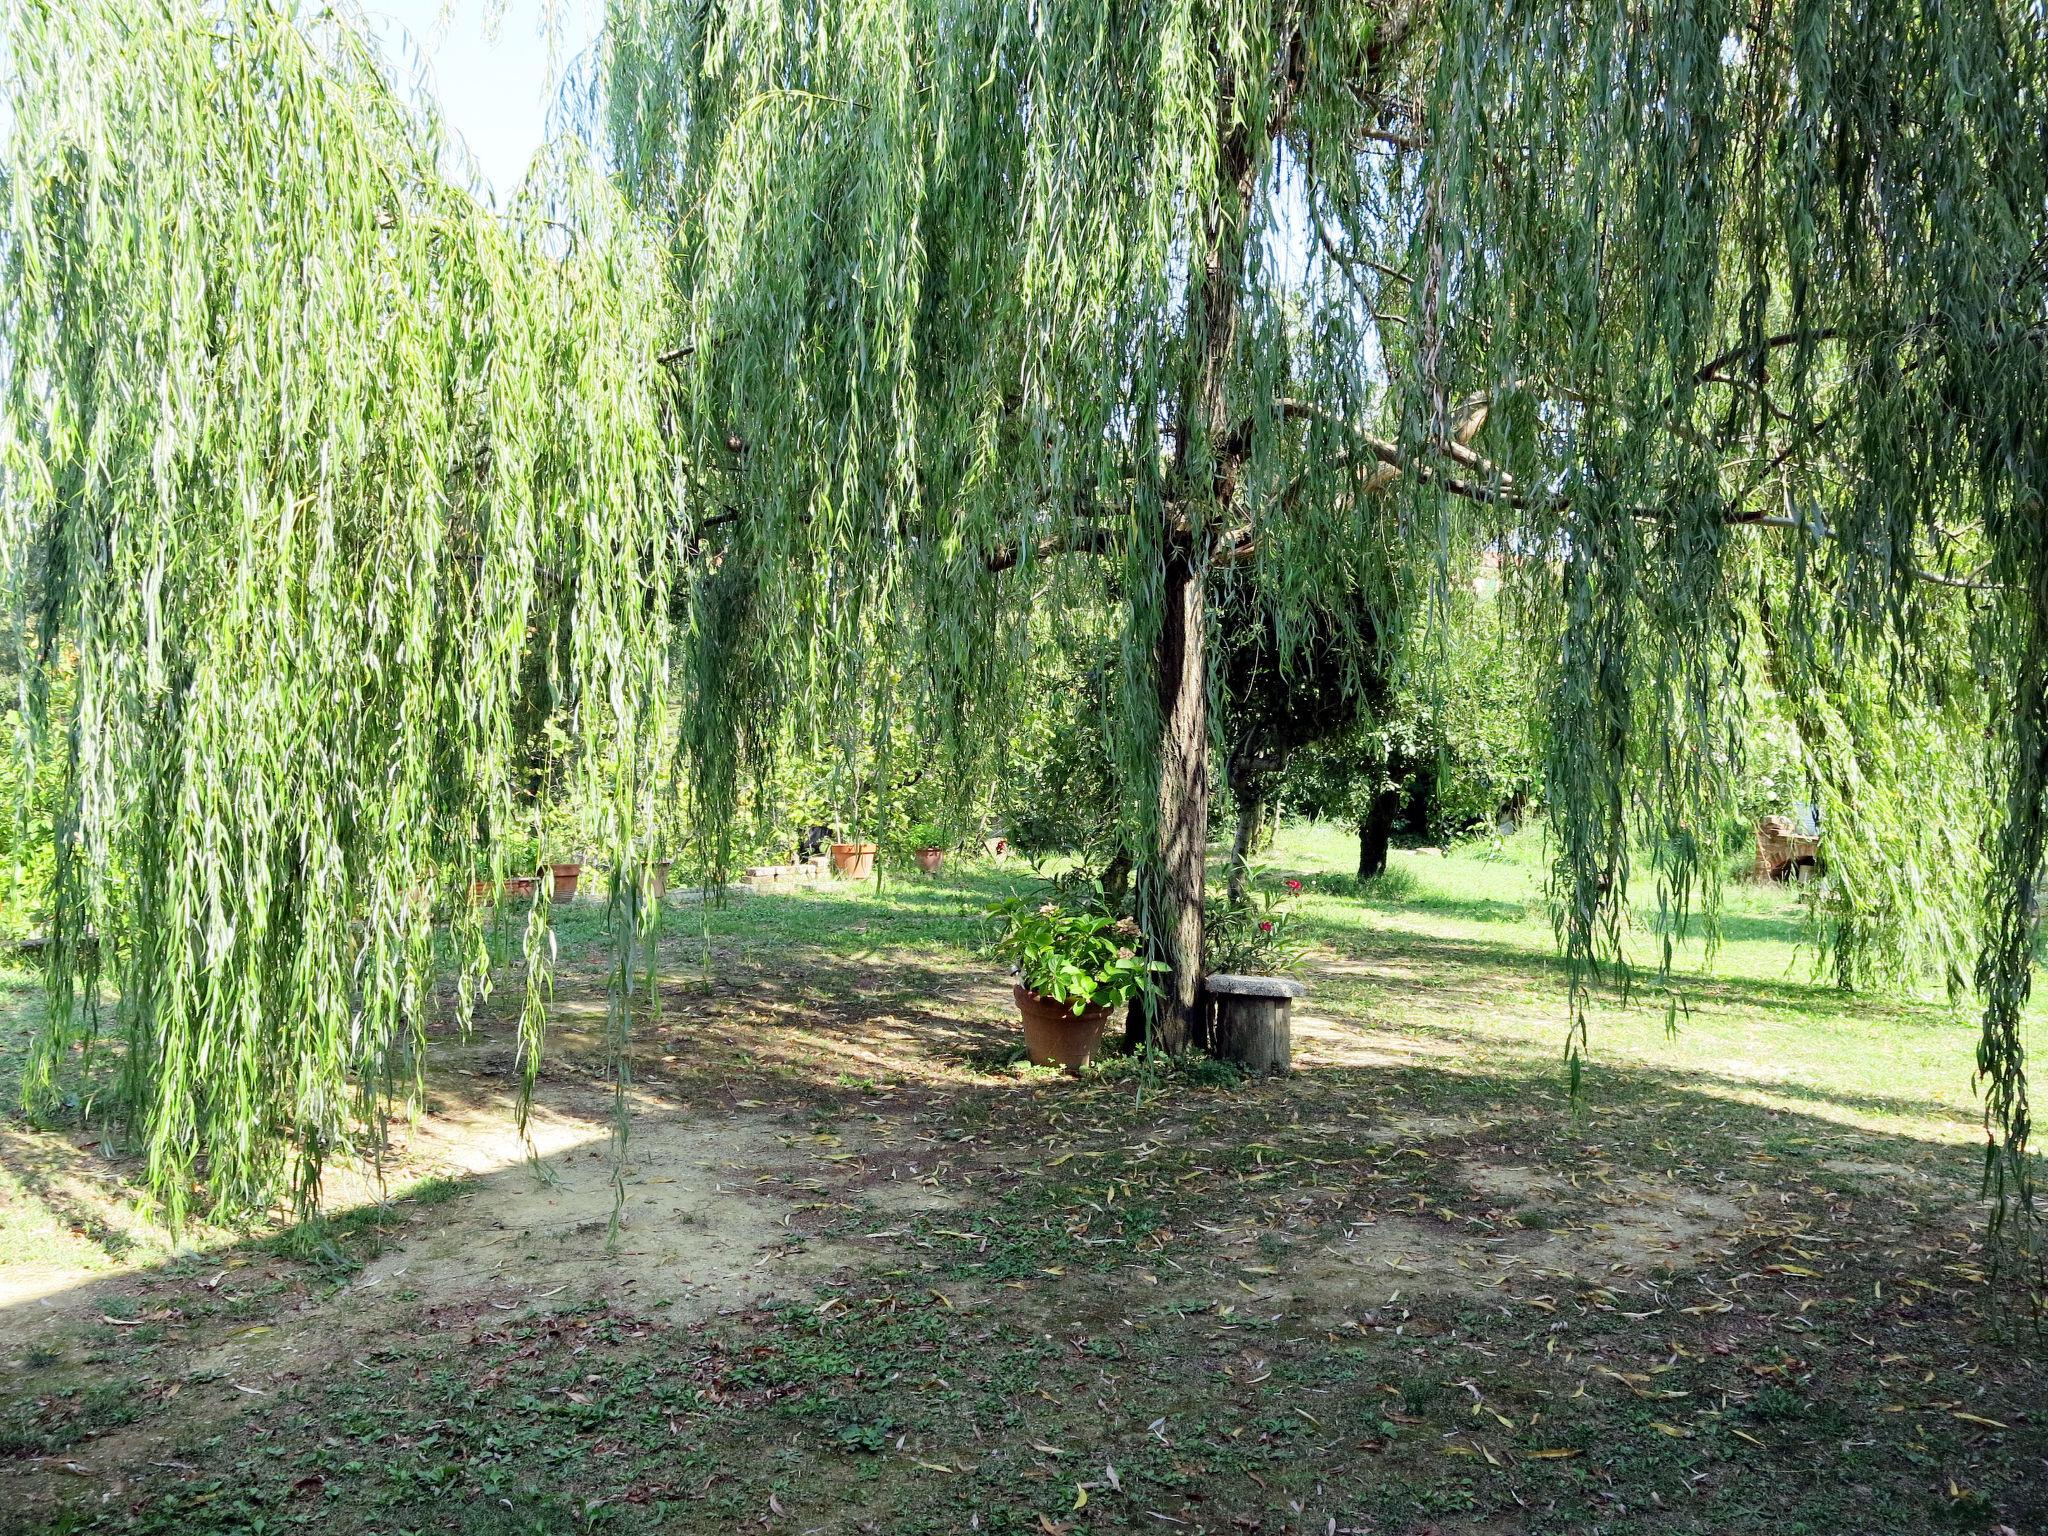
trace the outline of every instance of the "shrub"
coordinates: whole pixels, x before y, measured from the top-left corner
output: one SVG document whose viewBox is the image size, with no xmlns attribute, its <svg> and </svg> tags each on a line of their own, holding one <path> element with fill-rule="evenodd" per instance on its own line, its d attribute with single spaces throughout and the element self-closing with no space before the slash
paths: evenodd
<svg viewBox="0 0 2048 1536">
<path fill-rule="evenodd" d="M 1152 989 L 1151 973 L 1165 969 L 1162 963 L 1143 958 L 1137 951 L 1142 936 L 1133 922 L 1092 912 L 1070 910 L 1050 901 L 1034 906 L 1026 897 L 1012 897 L 988 909 L 997 926 L 993 952 L 1013 965 L 1026 988 L 1079 1014 L 1092 1007 L 1122 1005 Z"/>
<path fill-rule="evenodd" d="M 1258 902 L 1234 905 L 1225 900 L 1212 900 L 1206 905 L 1204 924 L 1204 968 L 1207 973 L 1282 975 L 1298 966 L 1307 944 L 1294 936 L 1288 899 L 1302 889 L 1301 881 L 1287 880 L 1285 895 L 1270 889 L 1258 892 Z"/>
</svg>

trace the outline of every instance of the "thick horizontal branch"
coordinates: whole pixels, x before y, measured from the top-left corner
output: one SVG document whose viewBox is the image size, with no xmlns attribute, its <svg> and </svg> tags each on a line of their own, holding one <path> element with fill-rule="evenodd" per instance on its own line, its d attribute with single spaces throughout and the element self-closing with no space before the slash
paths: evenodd
<svg viewBox="0 0 2048 1536">
<path fill-rule="evenodd" d="M 1223 533 L 1211 544 L 1210 560 L 1211 566 L 1225 566 L 1238 564 L 1253 557 L 1258 549 L 1255 524 L 1247 522 Z"/>
<path fill-rule="evenodd" d="M 1490 397 L 1474 397 L 1461 405 L 1461 414 L 1450 441 L 1436 445 L 1456 462 L 1497 482 L 1488 485 L 1438 471 L 1433 466 L 1417 463 L 1395 443 L 1365 431 L 1325 408 L 1298 399 L 1284 398 L 1278 403 L 1283 417 L 1317 422 L 1343 434 L 1360 450 L 1397 474 L 1411 474 L 1424 483 L 1434 484 L 1462 498 L 1485 504 L 1528 505 L 1512 487 L 1512 478 L 1464 445 L 1485 421 Z M 1297 476 L 1284 495 L 1297 489 L 1301 476 Z M 1377 483 L 1384 484 L 1393 477 L 1388 475 Z"/>
<path fill-rule="evenodd" d="M 1722 376 L 1722 370 L 1731 364 L 1800 343 L 1815 343 L 1836 339 L 1838 333 L 1833 327 L 1819 327 L 1779 333 L 1765 337 L 1758 341 L 1738 343 L 1711 359 L 1694 373 L 1694 382 L 1733 382 Z"/>
<path fill-rule="evenodd" d="M 1469 480 L 1436 471 L 1430 466 L 1415 464 L 1396 444 L 1362 430 L 1334 413 L 1308 402 L 1285 398 L 1279 403 L 1284 416 L 1321 423 L 1342 433 L 1360 449 L 1397 474 L 1412 474 L 1449 492 L 1476 502 L 1526 509 L 1532 504 L 1514 488 L 1513 478 L 1465 445 L 1484 420 L 1489 396 L 1476 395 L 1461 404 L 1461 427 L 1469 423 L 1469 432 L 1436 446 L 1451 459 L 1483 476 L 1483 480 Z M 1829 539 L 1841 538 L 1834 530 L 1806 519 L 1732 510 L 1721 519 L 1725 525 L 1801 530 Z M 1949 588 L 1976 591 L 2001 591 L 2001 586 L 1976 576 L 1958 577 L 1915 567 L 1908 572 L 1914 579 Z M 1255 532 L 1248 526 L 1231 534 L 1217 546 L 1217 558 L 1245 559 L 1255 547 Z M 1634 517 L 1663 524 L 1668 516 L 1650 508 L 1637 508 Z M 1559 514 L 1570 510 L 1569 497 L 1551 497 L 1547 509 Z M 1772 345 L 1788 345 L 1796 336 L 1768 338 Z M 1298 487 L 1299 475 L 1284 494 L 1292 493 Z"/>
<path fill-rule="evenodd" d="M 1115 528 L 1098 526 L 1069 529 L 1045 536 L 1030 545 L 1012 545 L 992 553 L 987 559 L 987 569 L 993 574 L 1016 568 L 1024 560 L 1027 547 L 1033 560 L 1041 560 L 1072 554 L 1113 554 L 1121 547 L 1121 536 Z"/>
</svg>

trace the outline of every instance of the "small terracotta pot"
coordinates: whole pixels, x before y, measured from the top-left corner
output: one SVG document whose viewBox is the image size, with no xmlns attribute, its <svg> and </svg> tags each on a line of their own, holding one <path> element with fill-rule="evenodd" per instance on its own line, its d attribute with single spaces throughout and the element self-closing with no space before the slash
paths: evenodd
<svg viewBox="0 0 2048 1536">
<path fill-rule="evenodd" d="M 1022 1018 L 1027 1048 L 1035 1065 L 1057 1065 L 1074 1074 L 1094 1056 L 1112 1010 L 1107 1006 L 1096 1006 L 1076 1015 L 1068 1005 L 1057 1003 L 1017 983 L 1013 985 L 1013 996 Z"/>
<path fill-rule="evenodd" d="M 530 900 L 535 893 L 537 886 L 537 876 L 516 876 L 507 879 L 503 886 L 503 897 L 508 900 L 522 899 Z"/>
<path fill-rule="evenodd" d="M 565 862 L 545 866 L 551 879 L 550 898 L 553 903 L 561 903 L 573 900 L 576 894 L 580 877 L 581 866 L 579 862 Z"/>
<path fill-rule="evenodd" d="M 873 843 L 845 844 L 836 843 L 831 845 L 831 858 L 835 872 L 844 878 L 863 879 L 872 875 L 877 846 Z"/>
<path fill-rule="evenodd" d="M 946 850 L 938 846 L 926 846 L 917 850 L 914 856 L 918 867 L 927 874 L 937 874 L 942 870 Z"/>
<path fill-rule="evenodd" d="M 661 859 L 648 866 L 647 885 L 647 892 L 650 899 L 658 902 L 665 897 L 672 861 L 667 859 Z"/>
</svg>

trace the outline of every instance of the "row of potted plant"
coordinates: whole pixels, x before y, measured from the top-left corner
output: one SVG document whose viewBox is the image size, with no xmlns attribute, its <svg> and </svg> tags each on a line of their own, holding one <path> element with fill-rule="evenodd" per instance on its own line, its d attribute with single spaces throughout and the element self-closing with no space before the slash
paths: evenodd
<svg viewBox="0 0 2048 1536">
<path fill-rule="evenodd" d="M 541 881 L 548 880 L 550 900 L 559 903 L 573 899 L 580 880 L 582 866 L 580 862 L 565 862 L 539 865 L 534 874 L 509 876 L 501 882 L 484 879 L 473 882 L 471 890 L 472 898 L 481 903 L 500 895 L 505 900 L 530 899 Z"/>
<path fill-rule="evenodd" d="M 944 826 L 935 822 L 919 822 L 909 828 L 901 846 L 907 847 L 918 869 L 928 875 L 940 874 L 954 839 Z M 835 842 L 828 846 L 834 873 L 846 878 L 863 879 L 872 876 L 879 845 L 873 842 L 845 843 Z M 986 853 L 999 862 L 1008 855 L 1008 841 L 1000 837 L 986 840 Z"/>
<path fill-rule="evenodd" d="M 533 874 L 509 876 L 501 882 L 482 878 L 471 883 L 472 900 L 482 903 L 498 898 L 506 900 L 530 900 L 545 879 L 551 902 L 558 904 L 573 900 L 579 887 L 583 866 L 579 860 L 539 864 Z M 665 894 L 672 861 L 663 858 L 649 865 L 648 887 L 650 896 L 659 901 Z"/>
</svg>

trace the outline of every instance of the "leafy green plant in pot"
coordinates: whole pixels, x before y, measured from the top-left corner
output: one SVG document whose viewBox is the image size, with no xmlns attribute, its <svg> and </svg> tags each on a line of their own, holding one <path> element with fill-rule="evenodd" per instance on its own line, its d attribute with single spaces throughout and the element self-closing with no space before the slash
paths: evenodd
<svg viewBox="0 0 2048 1536">
<path fill-rule="evenodd" d="M 1139 955 L 1141 934 L 1133 921 L 1013 896 L 988 909 L 996 928 L 993 951 L 1011 964 L 1018 979 L 1013 988 L 1032 1062 L 1076 1071 L 1094 1055 L 1112 1011 L 1151 990 L 1153 973 L 1166 967 Z"/>
<path fill-rule="evenodd" d="M 908 828 L 906 839 L 918 868 L 926 874 L 935 875 L 941 872 L 948 844 L 950 840 L 944 827 L 935 822 L 921 821 Z"/>
</svg>

